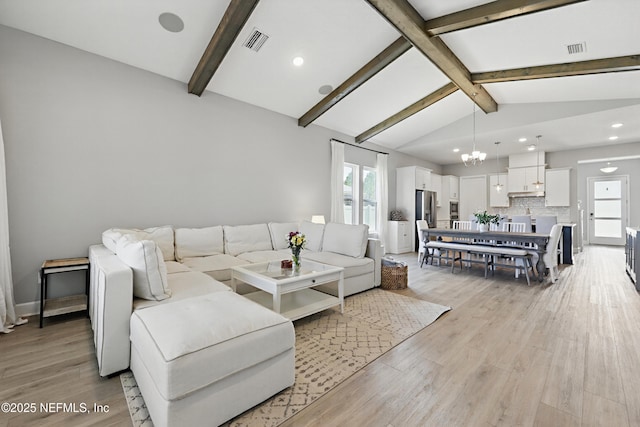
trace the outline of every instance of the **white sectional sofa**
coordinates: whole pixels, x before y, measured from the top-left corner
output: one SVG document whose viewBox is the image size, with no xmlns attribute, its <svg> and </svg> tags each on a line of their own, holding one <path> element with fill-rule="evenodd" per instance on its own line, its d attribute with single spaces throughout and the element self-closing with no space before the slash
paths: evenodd
<svg viewBox="0 0 640 427">
<path fill-rule="evenodd" d="M 379 286 L 382 250 L 378 240 L 368 238 L 368 227 L 329 223 L 325 225 L 306 222 L 299 223 L 276 223 L 195 228 L 158 227 L 144 230 L 110 229 L 103 233 L 103 244 L 90 246 L 91 278 L 90 312 L 100 376 L 108 376 L 131 367 L 156 426 L 177 425 L 183 423 L 214 425 L 223 423 L 292 384 L 294 380 L 295 333 L 291 321 L 231 291 L 229 284 L 232 266 L 291 258 L 285 237 L 290 231 L 299 230 L 307 236 L 307 246 L 301 257 L 344 268 L 345 296 Z M 337 294 L 337 283 L 322 286 L 322 291 Z M 255 290 L 247 285 L 244 291 Z"/>
</svg>

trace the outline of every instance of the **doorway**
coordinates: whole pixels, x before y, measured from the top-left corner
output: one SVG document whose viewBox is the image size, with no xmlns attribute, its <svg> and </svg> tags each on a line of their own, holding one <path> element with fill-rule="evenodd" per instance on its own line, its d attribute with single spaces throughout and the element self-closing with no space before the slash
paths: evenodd
<svg viewBox="0 0 640 427">
<path fill-rule="evenodd" d="M 588 177 L 588 214 L 589 244 L 615 245 L 623 246 L 625 242 L 625 228 L 628 222 L 628 176 L 612 176 L 608 177 Z"/>
</svg>

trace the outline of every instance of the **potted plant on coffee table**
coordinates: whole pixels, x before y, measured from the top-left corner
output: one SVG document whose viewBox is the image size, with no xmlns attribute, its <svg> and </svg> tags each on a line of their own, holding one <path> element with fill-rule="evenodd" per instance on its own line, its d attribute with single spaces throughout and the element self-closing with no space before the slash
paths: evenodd
<svg viewBox="0 0 640 427">
<path fill-rule="evenodd" d="M 488 214 L 486 210 L 483 212 L 478 212 L 474 213 L 474 215 L 478 224 L 478 230 L 482 232 L 488 231 L 489 227 L 489 224 L 493 223 L 495 224 L 499 224 L 500 216 L 498 215 Z"/>
</svg>

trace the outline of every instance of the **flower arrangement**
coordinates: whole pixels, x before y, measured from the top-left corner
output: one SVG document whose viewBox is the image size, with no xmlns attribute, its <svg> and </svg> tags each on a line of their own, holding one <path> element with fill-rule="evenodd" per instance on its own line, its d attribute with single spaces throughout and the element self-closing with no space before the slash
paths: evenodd
<svg viewBox="0 0 640 427">
<path fill-rule="evenodd" d="M 292 252 L 292 257 L 293 265 L 295 269 L 300 269 L 300 255 L 301 249 L 305 248 L 306 242 L 306 236 L 298 231 L 288 233 L 286 238 L 288 245 Z"/>
<path fill-rule="evenodd" d="M 476 218 L 478 224 L 491 224 L 489 223 L 499 224 L 500 216 L 496 214 L 497 215 L 488 214 L 486 210 L 483 212 L 477 212 L 473 214 Z"/>
</svg>

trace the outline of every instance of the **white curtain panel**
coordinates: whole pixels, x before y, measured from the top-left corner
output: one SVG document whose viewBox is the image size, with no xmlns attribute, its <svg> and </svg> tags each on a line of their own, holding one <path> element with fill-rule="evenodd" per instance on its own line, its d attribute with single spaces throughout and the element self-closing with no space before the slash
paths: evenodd
<svg viewBox="0 0 640 427">
<path fill-rule="evenodd" d="M 331 222 L 344 223 L 344 191 L 343 187 L 344 183 L 344 144 L 335 140 L 331 140 L 331 150 L 332 154 L 331 159 Z"/>
<path fill-rule="evenodd" d="M 9 239 L 8 214 L 7 195 L 5 154 L 1 123 L 0 124 L 0 332 L 5 333 L 11 332 L 14 325 L 26 323 L 26 319 L 17 318 L 15 312 L 11 266 Z"/>
<path fill-rule="evenodd" d="M 383 254 L 385 251 L 386 245 L 385 245 L 387 229 L 388 216 L 388 168 L 387 163 L 388 155 L 380 153 L 377 156 L 377 183 L 376 187 L 377 191 L 377 215 L 378 223 L 377 227 L 378 229 L 379 239 L 383 248 Z"/>
</svg>

